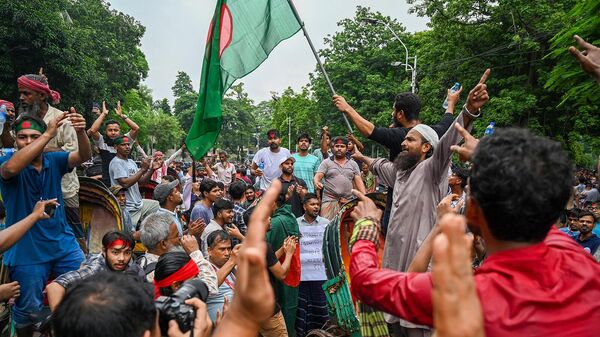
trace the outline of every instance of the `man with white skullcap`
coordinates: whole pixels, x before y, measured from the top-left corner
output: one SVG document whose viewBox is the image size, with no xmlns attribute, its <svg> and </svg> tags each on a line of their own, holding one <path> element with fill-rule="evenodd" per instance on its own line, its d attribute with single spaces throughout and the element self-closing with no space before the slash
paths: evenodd
<svg viewBox="0 0 600 337">
<path fill-rule="evenodd" d="M 381 158 L 375 159 L 366 157 L 359 153 L 354 155 L 355 159 L 364 161 L 383 183 L 393 188 L 393 203 L 387 205 L 391 210 L 384 250 L 383 263 L 382 267 L 402 272 L 406 271 L 417 250 L 435 225 L 436 219 L 435 208 L 447 191 L 447 174 L 451 159 L 451 146 L 459 143 L 462 138 L 455 125 L 451 126 L 440 140 L 432 127 L 422 124 L 416 124 L 407 134 L 401 144 L 402 150 L 393 162 Z M 478 84 L 469 94 L 465 105 L 455 122 L 470 130 L 472 120 L 480 115 L 480 109 L 489 99 L 485 83 L 489 71 L 488 69 Z M 429 327 L 416 325 L 387 314 L 385 318 L 390 325 L 392 336 L 424 337 L 432 335 Z M 360 219 L 356 224 L 370 221 L 376 222 L 377 219 Z"/>
</svg>

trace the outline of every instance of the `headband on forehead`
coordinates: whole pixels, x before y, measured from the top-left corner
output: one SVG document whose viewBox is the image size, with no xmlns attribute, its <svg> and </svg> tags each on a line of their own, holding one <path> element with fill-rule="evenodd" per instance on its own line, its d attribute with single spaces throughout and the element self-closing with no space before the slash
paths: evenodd
<svg viewBox="0 0 600 337">
<path fill-rule="evenodd" d="M 109 249 L 118 246 L 122 246 L 126 247 L 133 248 L 130 243 L 130 242 L 127 241 L 119 238 L 109 243 L 107 247 L 104 248 Z"/>
<path fill-rule="evenodd" d="M 115 146 L 116 145 L 121 145 L 125 143 L 130 143 L 129 137 L 125 136 L 119 136 L 113 140 Z"/>
<path fill-rule="evenodd" d="M 271 131 L 267 132 L 267 137 L 268 139 L 272 139 L 279 138 L 279 134 L 278 132 L 274 130 L 269 130 Z"/>
<path fill-rule="evenodd" d="M 0 106 L 4 104 L 7 109 L 11 109 L 14 110 L 14 104 L 12 102 L 0 99 Z"/>
<path fill-rule="evenodd" d="M 182 282 L 194 277 L 199 273 L 198 267 L 192 258 L 187 263 L 175 272 L 168 277 L 162 280 L 158 281 L 154 278 L 154 289 L 155 299 L 160 296 L 160 288 L 164 288 L 169 287 L 175 282 Z"/>
<path fill-rule="evenodd" d="M 32 129 L 38 131 L 43 134 L 46 130 L 46 125 L 34 119 L 27 116 L 23 116 L 25 117 L 15 122 L 15 128 L 14 126 L 15 133 L 17 133 L 22 130 Z"/>
<path fill-rule="evenodd" d="M 335 138 L 334 137 L 333 143 L 334 145 L 339 144 L 346 145 L 347 147 L 348 143 L 348 140 L 344 137 L 339 136 Z"/>
<path fill-rule="evenodd" d="M 17 79 L 18 87 L 22 88 L 26 88 L 31 90 L 45 94 L 52 99 L 51 103 L 56 104 L 60 102 L 61 97 L 59 92 L 50 89 L 49 85 L 29 78 L 25 74 Z"/>
</svg>

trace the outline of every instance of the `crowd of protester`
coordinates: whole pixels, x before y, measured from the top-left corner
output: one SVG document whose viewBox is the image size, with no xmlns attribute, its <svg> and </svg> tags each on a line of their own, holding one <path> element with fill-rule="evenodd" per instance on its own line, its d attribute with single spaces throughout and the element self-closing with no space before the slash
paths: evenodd
<svg viewBox="0 0 600 337">
<path fill-rule="evenodd" d="M 429 126 L 420 122 L 420 98 L 414 93 L 400 93 L 393 102 L 393 126 L 376 127 L 339 96 L 333 96 L 333 105 L 353 123 L 361 135 L 390 149 L 388 158 L 371 158 L 363 154 L 364 146 L 354 134 L 331 136 L 327 127 L 322 127 L 317 144 L 307 132 L 298 136 L 294 151 L 282 147 L 280 132 L 274 128 L 265 132 L 268 146 L 257 151 L 250 163 L 232 160 L 226 151 L 216 149 L 200 161 L 184 161 L 186 147 L 175 144 L 168 159 L 160 150 L 147 155 L 137 139 L 139 126 L 125 114 L 117 101 L 113 120 L 105 102 L 93 108 L 95 120 L 88 129 L 84 118 L 73 106 L 64 112 L 51 105 L 60 103 L 60 94 L 49 87 L 49 80 L 42 72 L 18 77 L 19 105 L 0 100 L 10 114 L 0 138 L 3 147 L 17 150 L 0 158 L 0 191 L 2 195 L 0 246 L 8 273 L 0 287 L 0 300 L 7 302 L 16 336 L 32 336 L 49 325 L 55 336 L 190 336 L 189 327 L 195 336 L 307 336 L 311 330 L 324 328 L 332 322 L 323 285 L 327 279 L 323 256 L 324 232 L 344 204 L 355 197 L 359 199 L 351 214 L 355 227 L 349 240 L 351 257 L 349 268 L 353 297 L 384 312 L 389 336 L 526 336 L 593 336 L 600 314 L 600 199 L 598 171 L 574 169 L 566 152 L 557 143 L 522 129 L 499 129 L 479 141 L 469 134 L 489 99 L 486 81 L 491 74 L 489 68 L 467 95 L 465 103 L 457 114 L 462 89 L 448 92 L 448 107 L 441 113 L 439 123 Z M 100 254 L 91 254 L 80 219 L 78 170 L 86 161 L 101 168 L 95 176 L 119 202 L 122 230 L 104 233 Z M 577 37 L 583 52 L 571 49 L 585 71 L 600 80 L 600 50 Z M 184 301 L 195 313 L 188 326 L 166 312 L 185 309 L 180 305 L 168 307 L 183 293 L 198 293 Z M 382 190 L 387 189 L 387 205 L 383 211 L 365 194 Z M 151 198 L 143 192 L 150 187 Z"/>
</svg>

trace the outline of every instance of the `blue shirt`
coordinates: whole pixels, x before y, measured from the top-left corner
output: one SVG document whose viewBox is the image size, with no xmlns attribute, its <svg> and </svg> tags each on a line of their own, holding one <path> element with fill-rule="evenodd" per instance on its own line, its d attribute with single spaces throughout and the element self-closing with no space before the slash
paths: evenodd
<svg viewBox="0 0 600 337">
<path fill-rule="evenodd" d="M 206 207 L 202 202 L 198 202 L 193 208 L 191 214 L 191 221 L 196 221 L 199 217 L 203 219 L 207 226 L 214 217 L 213 213 L 211 208 Z"/>
<path fill-rule="evenodd" d="M 559 228 L 559 230 L 571 237 L 574 237 L 579 235 L 579 231 L 571 231 L 569 226 L 565 226 L 567 227 Z"/>
<path fill-rule="evenodd" d="M 582 247 L 587 248 L 589 249 L 591 254 L 594 255 L 600 246 L 600 239 L 597 235 L 591 234 L 593 235 L 584 241 L 580 241 L 580 236 L 573 237 Z"/>
<path fill-rule="evenodd" d="M 38 264 L 58 259 L 78 250 L 79 246 L 71 229 L 67 222 L 61 185 L 62 176 L 71 170 L 68 165 L 68 152 L 51 152 L 43 154 L 42 168 L 40 173 L 30 164 L 15 176 L 9 179 L 0 178 L 0 191 L 5 197 L 4 201 L 7 211 L 6 228 L 28 216 L 33 210 L 34 206 L 39 200 L 56 198 L 60 205 L 52 218 L 38 221 L 19 241 L 4 254 L 4 263 L 10 266 Z M 0 166 L 11 158 L 12 154 L 0 158 Z"/>
<path fill-rule="evenodd" d="M 592 233 L 599 237 L 600 237 L 600 222 L 597 222 L 595 225 L 594 230 L 593 228 Z"/>
<path fill-rule="evenodd" d="M 295 160 L 294 166 L 294 170 L 293 174 L 299 178 L 301 178 L 306 184 L 307 188 L 310 193 L 314 193 L 313 179 L 318 169 L 320 164 L 320 160 L 315 156 L 311 154 L 307 154 L 306 156 L 301 156 L 297 153 L 292 155 Z"/>
</svg>

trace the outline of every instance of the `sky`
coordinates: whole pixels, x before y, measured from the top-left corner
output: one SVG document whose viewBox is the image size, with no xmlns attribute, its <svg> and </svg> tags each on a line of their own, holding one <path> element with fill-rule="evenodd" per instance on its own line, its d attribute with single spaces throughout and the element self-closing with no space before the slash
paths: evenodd
<svg viewBox="0 0 600 337">
<path fill-rule="evenodd" d="M 112 8 L 135 17 L 146 29 L 141 46 L 149 65 L 149 74 L 144 82 L 153 92 L 154 100 L 166 98 L 173 103 L 171 88 L 179 71 L 184 71 L 190 75 L 196 91 L 199 84 L 206 37 L 216 0 L 111 0 L 110 4 Z M 267 60 L 255 71 L 241 79 L 250 98 L 257 102 L 270 99 L 272 91 L 280 93 L 288 87 L 298 90 L 309 82 L 309 73 L 315 70 L 316 61 L 303 34 L 299 32 L 294 36 L 278 45 Z M 295 0 L 295 5 L 317 50 L 324 48 L 323 40 L 328 34 L 333 35 L 338 29 L 337 22 L 344 18 L 353 18 L 358 5 L 367 7 L 396 19 L 406 27 L 409 32 L 426 30 L 427 19 L 408 13 L 409 5 L 400 0 Z"/>
</svg>

